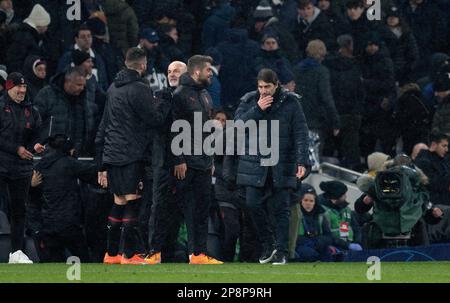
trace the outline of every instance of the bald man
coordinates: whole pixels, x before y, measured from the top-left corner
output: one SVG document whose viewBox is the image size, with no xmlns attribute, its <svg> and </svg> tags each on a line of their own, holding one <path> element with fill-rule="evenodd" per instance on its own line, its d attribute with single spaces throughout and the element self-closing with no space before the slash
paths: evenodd
<svg viewBox="0 0 450 303">
<path fill-rule="evenodd" d="M 187 72 L 187 68 L 186 64 L 180 61 L 173 61 L 168 67 L 168 77 L 170 88 L 173 90 L 177 88 L 179 84 L 179 79 L 181 75 L 182 74 L 186 72 Z"/>
<path fill-rule="evenodd" d="M 161 263 L 161 252 L 163 252 L 163 257 L 164 261 L 171 259 L 171 255 L 174 251 L 179 226 L 182 219 L 182 214 L 177 205 L 173 205 L 174 201 L 171 194 L 171 176 L 170 171 L 173 166 L 170 149 L 171 137 L 170 129 L 172 122 L 172 117 L 170 113 L 163 128 L 154 137 L 152 153 L 153 189 L 153 200 L 149 222 L 149 227 L 148 240 L 151 256 L 157 263 Z M 168 106 L 172 106 L 173 93 L 178 86 L 180 77 L 183 73 L 187 72 L 187 68 L 186 64 L 180 61 L 174 61 L 168 65 L 167 75 L 170 87 L 155 92 L 155 97 L 162 100 Z"/>
</svg>

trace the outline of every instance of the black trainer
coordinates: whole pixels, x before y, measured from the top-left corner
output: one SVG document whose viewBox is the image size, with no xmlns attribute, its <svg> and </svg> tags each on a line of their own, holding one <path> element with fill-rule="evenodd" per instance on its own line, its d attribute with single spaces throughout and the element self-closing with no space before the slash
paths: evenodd
<svg viewBox="0 0 450 303">
<path fill-rule="evenodd" d="M 263 254 L 259 259 L 260 264 L 265 264 L 271 261 L 272 261 L 273 258 L 277 251 L 277 250 L 272 247 L 270 247 L 265 249 Z"/>
<path fill-rule="evenodd" d="M 271 261 L 272 261 L 272 265 L 283 265 L 287 264 L 287 256 L 280 252 L 274 255 Z"/>
</svg>

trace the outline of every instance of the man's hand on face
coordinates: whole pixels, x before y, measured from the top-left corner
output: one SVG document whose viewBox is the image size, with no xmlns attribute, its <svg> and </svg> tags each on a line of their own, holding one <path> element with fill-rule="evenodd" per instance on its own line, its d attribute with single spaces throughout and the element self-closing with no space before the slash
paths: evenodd
<svg viewBox="0 0 450 303">
<path fill-rule="evenodd" d="M 257 104 L 260 108 L 260 109 L 264 111 L 272 105 L 273 101 L 273 97 L 271 96 L 264 96 L 266 97 L 261 96 Z"/>
<path fill-rule="evenodd" d="M 305 176 L 306 170 L 306 168 L 302 166 L 298 166 L 297 172 L 296 175 L 297 178 L 300 179 Z"/>
</svg>

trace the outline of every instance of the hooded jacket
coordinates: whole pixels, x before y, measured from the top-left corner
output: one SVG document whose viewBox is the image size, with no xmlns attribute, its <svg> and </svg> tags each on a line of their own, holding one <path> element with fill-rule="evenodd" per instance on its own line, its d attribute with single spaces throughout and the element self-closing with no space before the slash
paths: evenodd
<svg viewBox="0 0 450 303">
<path fill-rule="evenodd" d="M 43 177 L 43 181 L 41 185 L 42 191 L 42 205 L 39 205 L 42 225 L 42 231 L 49 232 L 59 232 L 70 226 L 79 226 L 83 223 L 82 216 L 82 203 L 79 190 L 78 179 L 80 178 L 86 181 L 92 181 L 96 179 L 97 165 L 92 162 L 78 161 L 59 150 L 52 149 L 42 158 L 36 166 L 36 170 L 40 172 Z"/>
<path fill-rule="evenodd" d="M 13 179 L 17 179 L 31 176 L 33 165 L 32 161 L 21 159 L 17 153 L 18 147 L 23 146 L 29 151 L 33 153 L 35 143 L 39 143 L 38 138 L 41 125 L 41 118 L 38 111 L 32 106 L 27 98 L 20 104 L 13 101 L 5 91 L 0 99 L 0 175 Z"/>
<path fill-rule="evenodd" d="M 118 73 L 116 78 L 108 90 L 105 109 L 95 141 L 96 147 L 97 159 L 101 165 L 106 164 L 117 166 L 123 166 L 138 161 L 144 161 L 149 158 L 145 151 L 150 151 L 153 128 L 162 125 L 168 112 L 171 108 L 167 106 L 160 107 L 161 103 L 157 104 L 150 88 L 143 78 L 136 71 L 129 69 L 125 69 Z"/>
<path fill-rule="evenodd" d="M 40 57 L 35 55 L 31 55 L 26 58 L 26 59 L 23 66 L 23 74 L 27 82 L 27 92 L 30 96 L 30 100 L 32 103 L 34 99 L 37 94 L 46 84 L 46 80 L 38 78 L 34 72 L 33 68 L 33 64 L 38 60 L 40 59 Z"/>
<path fill-rule="evenodd" d="M 211 47 L 214 47 L 225 39 L 225 34 L 226 30 L 230 27 L 231 22 L 235 14 L 235 9 L 228 3 L 223 3 L 216 7 L 213 11 L 211 15 L 205 21 L 203 25 L 202 38 L 202 46 L 204 50 L 205 50 Z"/>
</svg>

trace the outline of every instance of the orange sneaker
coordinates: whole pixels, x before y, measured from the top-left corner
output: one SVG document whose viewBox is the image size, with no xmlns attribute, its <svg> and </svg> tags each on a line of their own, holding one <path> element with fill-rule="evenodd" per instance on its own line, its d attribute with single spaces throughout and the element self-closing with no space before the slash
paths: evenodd
<svg viewBox="0 0 450 303">
<path fill-rule="evenodd" d="M 160 264 L 161 262 L 161 254 L 160 252 L 156 252 L 151 255 L 147 256 L 145 259 L 148 264 Z"/>
<path fill-rule="evenodd" d="M 109 255 L 107 252 L 104 257 L 103 262 L 105 264 L 121 264 L 122 255 L 118 254 L 115 256 L 109 256 Z"/>
<path fill-rule="evenodd" d="M 192 256 L 190 259 L 189 265 L 190 264 L 205 264 L 214 265 L 223 264 L 223 262 L 215 259 L 202 253 L 196 256 L 195 254 L 192 254 Z"/>
<path fill-rule="evenodd" d="M 136 254 L 130 258 L 126 258 L 126 256 L 124 255 L 122 256 L 121 263 L 119 264 L 126 265 L 142 265 L 153 264 L 155 263 L 151 263 L 146 260 L 146 255 L 142 254 Z"/>
</svg>

